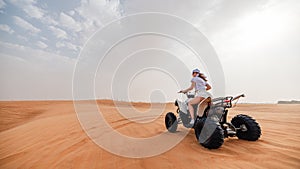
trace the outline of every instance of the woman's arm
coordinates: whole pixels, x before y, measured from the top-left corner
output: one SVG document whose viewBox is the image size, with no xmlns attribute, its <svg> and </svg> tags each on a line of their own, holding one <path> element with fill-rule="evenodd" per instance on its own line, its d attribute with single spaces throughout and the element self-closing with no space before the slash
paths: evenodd
<svg viewBox="0 0 300 169">
<path fill-rule="evenodd" d="M 207 82 L 206 86 L 206 90 L 210 90 L 212 88 Z"/>
<path fill-rule="evenodd" d="M 191 90 L 195 87 L 195 82 L 192 82 L 191 86 L 188 88 L 184 90 L 181 90 L 180 93 L 186 93 Z"/>
</svg>

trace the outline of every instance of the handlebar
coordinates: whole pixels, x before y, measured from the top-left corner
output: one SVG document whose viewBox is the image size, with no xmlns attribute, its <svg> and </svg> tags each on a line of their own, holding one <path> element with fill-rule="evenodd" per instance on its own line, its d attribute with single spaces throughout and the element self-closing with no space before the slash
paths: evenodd
<svg viewBox="0 0 300 169">
<path fill-rule="evenodd" d="M 177 92 L 183 94 L 184 94 L 188 97 L 186 98 L 194 98 L 195 95 L 190 93 L 191 92 L 187 92 L 183 93 L 182 91 Z"/>
<path fill-rule="evenodd" d="M 232 101 L 239 99 L 241 97 L 246 97 L 244 96 L 246 95 L 242 94 L 240 95 L 239 95 L 233 98 Z"/>
</svg>

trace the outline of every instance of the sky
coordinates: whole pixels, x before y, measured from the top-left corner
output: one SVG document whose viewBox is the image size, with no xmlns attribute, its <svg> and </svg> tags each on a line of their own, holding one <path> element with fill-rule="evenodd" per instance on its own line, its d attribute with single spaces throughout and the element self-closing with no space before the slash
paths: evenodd
<svg viewBox="0 0 300 169">
<path fill-rule="evenodd" d="M 196 61 L 191 51 L 178 43 L 167 38 L 148 35 L 134 37 L 118 46 L 108 54 L 103 66 L 98 66 L 95 76 L 95 98 L 137 101 L 172 101 L 178 97 L 177 91 L 190 86 L 191 72 L 188 72 L 197 67 L 206 74 L 214 89 L 224 87 L 226 95 L 236 95 L 244 92 L 247 97 L 242 101 L 258 103 L 274 103 L 280 100 L 300 100 L 300 80 L 299 76 L 300 54 L 300 1 L 296 0 L 247 0 L 209 0 L 205 1 L 193 0 L 188 1 L 172 0 L 151 0 L 146 1 L 140 0 L 48 0 L 0 0 L 0 100 L 32 100 L 73 99 L 73 76 L 80 57 L 90 40 L 112 23 L 121 18 L 147 12 L 161 13 L 177 17 L 189 23 L 204 35 L 215 50 L 221 65 L 226 86 L 221 86 L 211 74 L 212 67 L 207 69 L 205 61 Z M 148 66 L 152 63 L 161 69 L 148 69 L 142 65 Z M 172 69 L 173 65 L 174 73 L 166 72 L 160 68 L 164 67 Z M 105 46 L 108 42 L 102 41 L 96 44 Z M 129 59 L 121 61 L 125 54 Z M 107 36 L 114 38 L 112 31 Z M 106 79 L 111 79 L 113 83 L 108 83 Z M 92 73 L 87 70 L 80 70 L 83 72 Z M 79 86 L 84 89 L 91 86 Z M 146 19 L 144 24 L 151 24 Z M 81 97 L 85 100 L 90 95 Z M 89 80 L 82 77 L 80 81 Z M 117 68 L 116 62 L 121 62 Z M 122 26 L 122 22 L 115 22 Z M 165 29 L 172 31 L 172 27 Z M 182 33 L 187 33 L 183 28 Z M 176 76 L 172 75 L 176 72 Z"/>
</svg>

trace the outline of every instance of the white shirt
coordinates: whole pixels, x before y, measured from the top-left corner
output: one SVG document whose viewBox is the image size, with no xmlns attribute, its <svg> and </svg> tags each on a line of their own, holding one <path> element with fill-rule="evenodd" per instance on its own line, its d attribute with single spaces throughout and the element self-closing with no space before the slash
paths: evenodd
<svg viewBox="0 0 300 169">
<path fill-rule="evenodd" d="M 198 77 L 193 77 L 191 81 L 191 82 L 195 82 L 195 91 L 204 90 L 206 90 L 206 84 L 207 86 L 206 80 L 205 82 L 202 78 Z"/>
</svg>

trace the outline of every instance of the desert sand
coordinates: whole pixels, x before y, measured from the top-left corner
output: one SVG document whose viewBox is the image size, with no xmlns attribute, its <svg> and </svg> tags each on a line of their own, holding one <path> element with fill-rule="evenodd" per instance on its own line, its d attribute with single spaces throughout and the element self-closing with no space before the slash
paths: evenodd
<svg viewBox="0 0 300 169">
<path fill-rule="evenodd" d="M 236 139 L 238 138 L 226 138 L 222 147 L 216 150 L 209 150 L 198 144 L 195 138 L 193 130 L 190 130 L 187 136 L 178 144 L 170 150 L 154 157 L 142 158 L 127 158 L 113 154 L 101 148 L 90 139 L 83 130 L 77 118 L 72 101 L 15 101 L 7 102 L 1 101 L 0 106 L 0 169 L 23 168 L 114 168 L 126 168 L 130 169 L 141 168 L 168 168 L 172 169 L 181 168 L 281 168 L 300 168 L 300 105 L 254 104 L 240 104 L 230 110 L 229 114 L 229 118 L 241 113 L 250 115 L 258 121 L 262 129 L 262 136 L 258 141 L 252 142 Z M 152 122 L 142 124 L 130 122 L 117 112 L 116 108 L 112 101 L 96 101 L 101 107 L 104 117 L 115 130 L 129 136 L 145 138 L 165 132 L 167 132 L 164 125 L 164 115 L 170 111 L 175 112 L 176 109 L 173 104 L 167 104 L 162 114 Z M 144 112 L 145 118 L 147 115 L 146 110 L 150 108 L 150 105 L 145 103 L 121 103 L 117 105 L 124 109 L 128 109 L 132 106 L 139 111 Z M 86 101 L 81 103 L 88 106 L 92 102 Z M 173 134 L 179 134 L 183 129 L 179 127 L 178 132 Z"/>
</svg>

